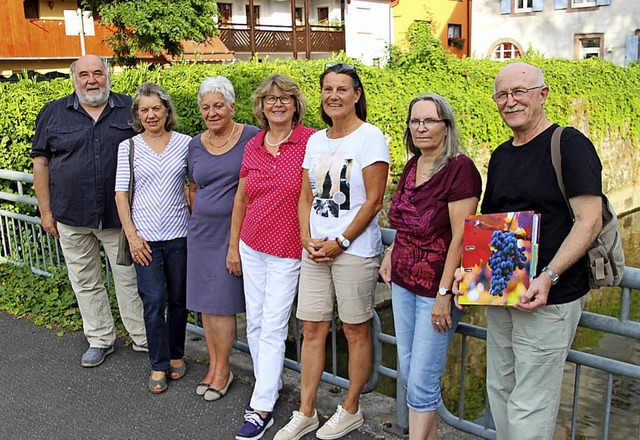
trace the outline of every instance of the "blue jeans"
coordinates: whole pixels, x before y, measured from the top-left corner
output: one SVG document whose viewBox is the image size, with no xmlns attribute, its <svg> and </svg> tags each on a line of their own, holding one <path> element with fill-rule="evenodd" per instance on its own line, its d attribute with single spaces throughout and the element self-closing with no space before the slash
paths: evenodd
<svg viewBox="0 0 640 440">
<path fill-rule="evenodd" d="M 440 380 L 446 364 L 447 351 L 462 313 L 452 302 L 452 316 L 453 326 L 445 333 L 438 332 L 433 328 L 431 313 L 436 299 L 419 296 L 396 284 L 392 284 L 392 300 L 398 356 L 398 369 L 407 393 L 407 404 L 409 408 L 417 412 L 435 411 L 442 402 L 440 384 Z"/>
<path fill-rule="evenodd" d="M 187 318 L 186 297 L 186 238 L 177 238 L 172 240 L 164 241 L 148 242 L 152 252 L 152 260 L 147 267 L 134 263 L 138 281 L 138 291 L 143 303 L 150 363 L 153 371 L 168 371 L 170 359 L 181 359 L 184 355 L 185 338 Z"/>
</svg>

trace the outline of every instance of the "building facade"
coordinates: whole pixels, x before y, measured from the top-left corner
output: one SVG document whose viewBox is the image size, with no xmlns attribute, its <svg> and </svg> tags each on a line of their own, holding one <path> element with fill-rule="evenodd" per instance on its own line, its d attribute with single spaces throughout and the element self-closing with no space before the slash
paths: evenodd
<svg viewBox="0 0 640 440">
<path fill-rule="evenodd" d="M 351 57 L 360 59 L 367 64 L 374 64 L 384 56 L 391 37 L 390 9 L 389 0 L 227 0 L 222 2 L 218 2 L 220 37 L 224 44 L 240 59 L 247 60 L 253 58 L 289 58 L 316 59 L 329 58 L 331 54 L 343 51 Z"/>
<path fill-rule="evenodd" d="M 619 65 L 627 65 L 638 60 L 638 35 L 640 35 L 640 1 L 606 0 L 474 0 L 472 4 L 473 23 L 471 51 L 475 57 L 504 60 L 518 57 L 530 48 L 548 57 L 557 57 L 571 59 L 580 59 L 592 57 L 599 57 Z"/>
<path fill-rule="evenodd" d="M 409 26 L 416 21 L 425 21 L 430 23 L 434 35 L 442 42 L 443 47 L 460 57 L 470 55 L 471 0 L 394 0 L 392 4 L 393 26 L 393 43 L 402 46 L 406 39 Z"/>
</svg>

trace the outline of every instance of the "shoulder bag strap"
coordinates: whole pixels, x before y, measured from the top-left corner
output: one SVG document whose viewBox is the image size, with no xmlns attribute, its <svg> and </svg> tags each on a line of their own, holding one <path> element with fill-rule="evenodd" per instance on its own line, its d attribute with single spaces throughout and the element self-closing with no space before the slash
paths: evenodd
<svg viewBox="0 0 640 440">
<path fill-rule="evenodd" d="M 566 195 L 565 187 L 562 172 L 562 159 L 560 143 L 561 139 L 561 134 L 565 127 L 559 125 L 554 131 L 551 141 L 551 156 L 552 162 L 556 175 L 559 187 L 562 193 L 570 213 L 572 219 L 574 219 L 573 211 L 569 202 Z"/>
<path fill-rule="evenodd" d="M 135 150 L 133 138 L 130 138 L 129 141 L 130 146 L 129 157 L 130 175 L 128 195 L 129 203 L 129 209 L 131 209 L 132 200 L 133 196 L 133 185 L 134 175 L 133 170 L 134 164 L 133 166 L 134 158 L 134 148 Z"/>
</svg>

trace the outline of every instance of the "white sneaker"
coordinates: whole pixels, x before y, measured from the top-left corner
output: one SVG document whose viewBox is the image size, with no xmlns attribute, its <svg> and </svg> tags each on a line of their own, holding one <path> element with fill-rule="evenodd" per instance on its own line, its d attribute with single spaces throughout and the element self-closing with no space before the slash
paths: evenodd
<svg viewBox="0 0 640 440">
<path fill-rule="evenodd" d="M 365 422 L 359 406 L 355 414 L 348 413 L 341 405 L 338 405 L 337 410 L 327 422 L 317 431 L 316 436 L 318 439 L 325 440 L 332 440 L 337 439 L 362 426 Z"/>
<path fill-rule="evenodd" d="M 317 429 L 319 425 L 319 422 L 315 408 L 314 410 L 314 414 L 310 417 L 305 416 L 302 412 L 297 411 L 293 411 L 293 414 L 288 424 L 278 431 L 273 440 L 299 440 L 305 435 Z"/>
</svg>

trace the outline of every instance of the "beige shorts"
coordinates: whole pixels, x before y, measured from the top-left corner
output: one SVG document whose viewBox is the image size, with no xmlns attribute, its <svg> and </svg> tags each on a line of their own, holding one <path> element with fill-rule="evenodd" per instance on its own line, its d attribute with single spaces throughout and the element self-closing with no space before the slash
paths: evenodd
<svg viewBox="0 0 640 440">
<path fill-rule="evenodd" d="M 301 320 L 315 322 L 330 321 L 333 315 L 334 305 L 337 299 L 339 317 L 342 322 L 350 324 L 358 324 L 368 321 L 373 315 L 374 296 L 380 263 L 379 257 L 362 257 L 343 253 L 330 263 L 317 263 L 308 258 L 308 252 L 304 251 L 301 267 L 298 302 L 296 317 Z"/>
</svg>

